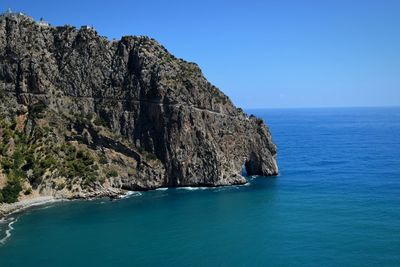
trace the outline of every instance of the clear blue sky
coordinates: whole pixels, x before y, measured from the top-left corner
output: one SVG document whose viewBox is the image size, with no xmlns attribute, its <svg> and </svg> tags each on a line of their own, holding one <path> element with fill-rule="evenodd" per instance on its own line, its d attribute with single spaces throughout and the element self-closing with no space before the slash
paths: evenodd
<svg viewBox="0 0 400 267">
<path fill-rule="evenodd" d="M 377 106 L 400 105 L 400 0 L 327 0 L 223 1 L 214 0 L 190 1 L 145 1 L 119 1 L 67 0 L 63 1 L 47 0 L 2 0 L 0 8 L 24 12 L 37 19 L 43 17 L 54 25 L 71 24 L 77 26 L 88 24 L 94 25 L 99 33 L 110 38 L 119 38 L 124 35 L 148 35 L 158 40 L 171 52 L 177 56 L 198 63 L 209 80 L 227 94 L 238 105 L 245 108 L 361 106 Z"/>
</svg>

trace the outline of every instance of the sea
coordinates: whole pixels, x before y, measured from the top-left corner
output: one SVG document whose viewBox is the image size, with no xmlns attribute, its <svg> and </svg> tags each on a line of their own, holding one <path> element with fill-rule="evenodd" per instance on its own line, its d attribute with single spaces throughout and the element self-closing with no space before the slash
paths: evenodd
<svg viewBox="0 0 400 267">
<path fill-rule="evenodd" d="M 279 266 L 400 266 L 400 107 L 379 108 L 270 109 L 247 110 L 265 120 L 271 131 L 278 148 L 278 160 L 280 175 L 276 177 L 248 177 L 247 185 L 215 188 L 192 188 L 164 189 L 146 192 L 133 192 L 121 200 L 67 201 L 33 208 L 15 215 L 0 223 L 0 267 L 39 266 Z"/>
</svg>

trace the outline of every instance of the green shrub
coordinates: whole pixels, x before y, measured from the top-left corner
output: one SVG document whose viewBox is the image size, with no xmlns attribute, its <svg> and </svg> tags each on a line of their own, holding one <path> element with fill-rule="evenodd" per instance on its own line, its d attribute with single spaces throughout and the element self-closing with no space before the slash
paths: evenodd
<svg viewBox="0 0 400 267">
<path fill-rule="evenodd" d="M 32 176 L 30 180 L 32 183 L 36 184 L 40 184 L 42 180 L 42 176 L 44 175 L 45 171 L 46 170 L 42 168 L 39 163 L 36 163 L 32 166 L 34 166 L 32 170 L 33 175 Z"/>
<path fill-rule="evenodd" d="M 30 188 L 29 188 L 24 191 L 24 195 L 30 195 L 32 193 L 32 189 Z"/>
<path fill-rule="evenodd" d="M 89 153 L 79 150 L 81 151 L 78 151 L 77 155 L 77 159 L 81 159 L 84 165 L 85 165 L 89 166 L 94 164 L 94 159 Z"/>
<path fill-rule="evenodd" d="M 42 118 L 43 116 L 44 111 L 46 110 L 47 106 L 43 101 L 40 101 L 30 106 L 29 111 L 29 115 L 33 118 Z"/>
<path fill-rule="evenodd" d="M 56 190 L 60 190 L 64 189 L 66 185 L 64 184 L 66 183 L 59 183 L 61 184 L 57 184 L 56 189 Z"/>
<path fill-rule="evenodd" d="M 18 168 L 15 169 L 13 169 L 7 176 L 9 180 L 19 180 L 24 179 L 26 178 L 26 174 L 22 169 Z"/>
<path fill-rule="evenodd" d="M 13 157 L 14 162 L 13 163 L 14 167 L 17 168 L 25 161 L 25 158 L 23 152 L 20 150 L 18 150 L 14 152 Z"/>
<path fill-rule="evenodd" d="M 145 157 L 146 157 L 147 160 L 156 160 L 157 158 L 155 154 L 151 153 L 146 153 Z"/>
<path fill-rule="evenodd" d="M 8 129 L 10 128 L 5 128 L 3 132 L 3 143 L 6 144 L 10 141 L 10 137 L 11 138 L 13 134 L 12 130 Z"/>
<path fill-rule="evenodd" d="M 51 167 L 54 167 L 57 163 L 57 162 L 56 158 L 50 155 L 48 156 L 44 159 L 40 161 L 40 165 L 42 169 L 47 169 Z"/>
<path fill-rule="evenodd" d="M 84 178 L 84 183 L 87 184 L 88 184 L 92 183 L 96 181 L 96 175 L 93 173 L 88 173 L 84 175 L 83 180 Z"/>
<path fill-rule="evenodd" d="M 19 194 L 22 190 L 22 185 L 21 187 L 20 181 L 15 179 L 16 180 L 9 180 L 6 185 L 1 191 L 2 197 L 3 195 L 3 202 L 8 203 L 12 203 L 17 201 L 18 199 Z"/>
<path fill-rule="evenodd" d="M 4 138 L 3 137 L 3 141 L 0 145 L 0 152 L 2 156 L 6 156 L 8 148 L 8 144 L 4 142 Z"/>
<path fill-rule="evenodd" d="M 97 179 L 100 184 L 103 184 L 105 181 L 105 177 L 103 176 L 99 176 Z"/>
<path fill-rule="evenodd" d="M 106 122 L 103 118 L 99 117 L 96 117 L 94 121 L 94 124 L 98 126 L 102 126 L 107 127 L 108 124 L 107 121 Z"/>
<path fill-rule="evenodd" d="M 66 157 L 66 160 L 70 161 L 71 160 L 75 159 L 76 155 L 76 148 L 72 145 L 68 143 L 61 145 L 61 151 L 63 151 Z"/>
<path fill-rule="evenodd" d="M 14 135 L 15 141 L 18 144 L 26 144 L 28 143 L 27 136 L 22 132 L 20 132 L 16 131 Z"/>
<path fill-rule="evenodd" d="M 31 169 L 34 164 L 35 160 L 34 155 L 32 150 L 28 150 L 25 155 L 25 162 L 24 169 Z"/>
<path fill-rule="evenodd" d="M 259 118 L 257 118 L 256 121 L 258 125 L 262 125 L 264 123 L 263 119 Z"/>
<path fill-rule="evenodd" d="M 103 155 L 101 155 L 99 159 L 99 163 L 103 165 L 108 163 L 108 162 L 107 158 Z"/>
<path fill-rule="evenodd" d="M 86 168 L 86 166 L 83 161 L 79 160 L 77 160 L 73 162 L 73 166 L 75 170 L 78 174 L 81 173 L 83 174 L 85 172 Z"/>
<path fill-rule="evenodd" d="M 17 122 L 16 124 L 16 119 L 14 116 L 11 120 L 11 122 L 10 129 L 14 131 L 16 128 Z"/>
<path fill-rule="evenodd" d="M 4 202 L 3 193 L 2 195 L 2 190 L 0 190 L 0 203 L 3 203 Z"/>
<path fill-rule="evenodd" d="M 118 172 L 115 170 L 110 170 L 107 172 L 107 176 L 110 177 L 117 177 L 118 176 Z"/>
<path fill-rule="evenodd" d="M 5 173 L 7 173 L 13 168 L 14 164 L 12 160 L 8 158 L 2 158 L 1 160 L 1 164 Z"/>
</svg>

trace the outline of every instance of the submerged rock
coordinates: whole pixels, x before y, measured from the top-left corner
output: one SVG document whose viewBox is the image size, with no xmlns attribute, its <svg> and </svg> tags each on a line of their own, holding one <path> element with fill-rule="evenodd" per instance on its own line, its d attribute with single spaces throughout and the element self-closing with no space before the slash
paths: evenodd
<svg viewBox="0 0 400 267">
<path fill-rule="evenodd" d="M 46 144 L 70 143 L 93 154 L 94 162 L 98 165 L 97 176 L 103 178 L 85 183 L 87 191 L 110 187 L 132 190 L 144 190 L 170 186 L 216 186 L 246 183 L 241 171 L 244 165 L 248 175 L 276 175 L 278 171 L 276 160 L 276 147 L 273 143 L 269 130 L 262 120 L 247 115 L 233 105 L 229 98 L 205 79 L 199 67 L 195 64 L 176 58 L 154 39 L 141 36 L 126 36 L 117 41 L 110 41 L 106 38 L 98 35 L 94 29 L 86 27 L 80 29 L 70 26 L 53 27 L 36 22 L 28 16 L 17 14 L 8 14 L 0 17 L 0 111 L 10 118 L 24 115 L 24 133 L 35 141 L 35 130 L 46 124 L 54 137 Z M 76 183 L 83 183 L 79 177 L 67 177 L 56 169 L 43 174 L 36 188 L 55 188 L 56 179 L 61 179 L 68 186 L 59 190 L 67 190 L 68 194 L 83 190 L 81 184 L 75 188 Z M 112 167 L 118 171 L 105 174 Z M 35 150 L 35 158 L 40 153 Z M 85 195 L 80 192 L 74 196 Z"/>
</svg>

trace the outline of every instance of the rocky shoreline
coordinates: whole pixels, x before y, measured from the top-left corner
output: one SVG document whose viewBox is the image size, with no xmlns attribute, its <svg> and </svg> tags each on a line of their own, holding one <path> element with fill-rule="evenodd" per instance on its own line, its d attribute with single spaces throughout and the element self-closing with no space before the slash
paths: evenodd
<svg viewBox="0 0 400 267">
<path fill-rule="evenodd" d="M 52 196 L 40 196 L 42 197 L 37 197 L 13 203 L 6 203 L 0 204 L 0 219 L 2 219 L 12 214 L 26 209 L 32 207 L 46 204 L 58 201 L 60 201 L 63 199 L 57 199 Z"/>
<path fill-rule="evenodd" d="M 0 204 L 0 220 L 1 220 L 15 213 L 20 212 L 29 208 L 37 206 L 56 202 L 73 200 L 76 199 L 82 199 L 87 200 L 99 198 L 106 197 L 113 199 L 120 197 L 126 194 L 128 191 L 115 188 L 110 188 L 92 192 L 86 193 L 80 192 L 79 194 L 72 196 L 61 195 L 51 196 L 53 195 L 45 196 L 38 196 L 28 199 L 24 199 L 14 203 L 4 203 Z"/>
</svg>

